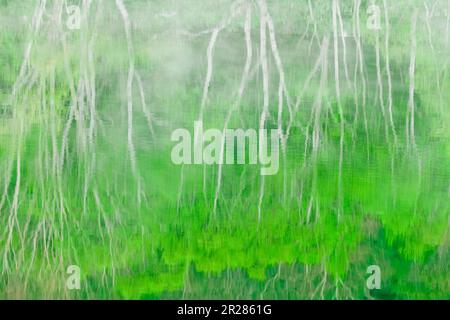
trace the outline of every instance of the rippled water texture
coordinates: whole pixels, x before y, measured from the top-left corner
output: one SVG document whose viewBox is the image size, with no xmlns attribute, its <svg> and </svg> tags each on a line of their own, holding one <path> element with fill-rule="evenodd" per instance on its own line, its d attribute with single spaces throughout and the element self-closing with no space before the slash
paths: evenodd
<svg viewBox="0 0 450 320">
<path fill-rule="evenodd" d="M 0 298 L 137 299 L 426 299 L 450 299 L 448 239 L 450 203 L 450 0 L 406 0 L 388 1 L 342 0 L 325 1 L 131 0 L 33 0 L 22 1 L 0 0 Z M 222 132 L 226 129 L 255 130 L 255 141 L 245 140 L 244 162 L 238 165 L 235 154 L 230 158 L 235 164 L 173 162 L 173 132 L 180 129 L 191 137 L 185 151 L 194 156 L 196 143 L 205 148 L 195 137 L 194 122 L 201 121 L 204 132 Z M 262 164 L 257 151 L 262 148 L 260 129 L 276 132 L 279 167 L 273 174 L 261 175 Z M 220 158 L 222 142 L 211 156 Z M 269 154 L 276 146 L 269 144 Z"/>
</svg>

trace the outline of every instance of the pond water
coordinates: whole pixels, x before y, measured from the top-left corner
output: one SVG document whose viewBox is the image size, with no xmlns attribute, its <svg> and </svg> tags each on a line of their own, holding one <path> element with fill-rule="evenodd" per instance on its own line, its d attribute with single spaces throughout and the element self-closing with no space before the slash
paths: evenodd
<svg viewBox="0 0 450 320">
<path fill-rule="evenodd" d="M 66 22 L 76 11 L 68 11 L 57 2 L 31 1 L 27 5 L 0 0 L 0 68 L 0 213 L 0 269 L 0 298 L 151 299 L 450 299 L 448 240 L 450 204 L 450 90 L 448 16 L 432 16 L 406 0 L 381 8 L 383 18 L 388 12 L 389 26 L 374 31 L 368 27 L 365 1 L 308 2 L 266 1 L 233 3 L 229 1 L 115 1 L 81 5 L 80 28 Z M 259 128 L 279 132 L 278 170 L 262 176 Z M 217 162 L 173 162 L 174 147 L 180 142 L 171 135 L 182 128 L 189 139 L 189 151 L 182 148 L 181 157 L 200 148 Z M 221 156 L 222 142 L 213 135 L 226 129 L 255 133 L 236 141 L 228 163 Z M 194 127 L 197 120 L 211 136 L 200 139 Z M 275 152 L 273 143 L 266 152 Z"/>
</svg>

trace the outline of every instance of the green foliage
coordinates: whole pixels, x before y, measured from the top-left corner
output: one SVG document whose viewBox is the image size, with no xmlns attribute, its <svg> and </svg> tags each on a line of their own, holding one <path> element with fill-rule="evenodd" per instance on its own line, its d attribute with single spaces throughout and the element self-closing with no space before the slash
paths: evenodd
<svg viewBox="0 0 450 320">
<path fill-rule="evenodd" d="M 213 207 L 218 183 L 218 166 L 175 166 L 170 160 L 172 130 L 179 128 L 191 129 L 199 117 L 207 64 L 207 51 L 212 30 L 230 11 L 231 1 L 123 1 L 131 18 L 131 57 L 120 14 L 112 1 L 95 2 L 88 16 L 88 27 L 73 31 L 55 23 L 48 12 L 58 1 L 48 1 L 41 29 L 34 35 L 29 29 L 34 7 L 24 2 L 0 0 L 0 177 L 0 269 L 0 297 L 157 299 L 162 298 L 326 298 L 368 298 L 364 285 L 367 265 L 379 264 L 383 273 L 383 290 L 371 294 L 376 298 L 448 298 L 448 247 L 450 168 L 450 72 L 444 39 L 428 35 L 423 13 L 419 18 L 414 96 L 415 106 L 415 145 L 411 144 L 406 122 L 411 81 L 408 77 L 411 48 L 411 1 L 389 2 L 390 26 L 390 71 L 386 68 L 385 25 L 377 34 L 365 27 L 368 1 L 361 2 L 363 76 L 359 75 L 357 44 L 352 36 L 354 1 L 340 1 L 340 11 L 348 38 L 338 39 L 340 92 L 337 96 L 332 31 L 332 1 L 310 1 L 314 17 L 310 15 L 309 1 L 268 1 L 292 106 L 299 99 L 298 109 L 290 115 L 284 98 L 283 113 L 279 115 L 279 72 L 269 43 L 269 117 L 266 128 L 278 128 L 278 115 L 284 132 L 291 125 L 286 149 L 280 153 L 280 170 L 275 176 L 260 177 L 258 165 L 223 166 L 216 212 Z M 212 76 L 203 117 L 205 128 L 223 128 L 226 115 L 235 103 L 245 61 L 244 15 L 239 15 L 219 33 L 214 51 Z M 252 37 L 253 59 L 248 82 L 240 104 L 229 120 L 229 128 L 258 128 L 262 109 L 263 89 L 260 64 L 260 12 L 256 1 L 252 1 Z M 81 293 L 68 292 L 64 286 L 67 265 L 80 265 L 84 287 Z M 321 83 L 321 69 L 308 78 L 316 62 L 325 36 L 329 37 L 329 51 L 325 53 L 328 77 Z M 392 80 L 392 110 L 396 141 L 388 122 L 388 70 Z M 127 86 L 131 61 L 134 65 L 131 94 L 133 111 L 129 111 Z M 379 35 L 381 70 L 377 70 L 374 45 Z M 24 61 L 24 49 L 32 39 L 29 61 Z M 382 76 L 382 104 L 377 72 Z M 149 127 L 145 106 L 149 112 L 154 132 Z M 346 79 L 344 61 L 348 64 L 350 79 Z M 431 27 L 438 30 L 441 22 L 433 20 Z M 11 94 L 16 83 L 20 84 L 17 94 Z M 27 72 L 19 78 L 22 63 Z M 341 56 L 345 42 L 347 57 Z"/>
</svg>

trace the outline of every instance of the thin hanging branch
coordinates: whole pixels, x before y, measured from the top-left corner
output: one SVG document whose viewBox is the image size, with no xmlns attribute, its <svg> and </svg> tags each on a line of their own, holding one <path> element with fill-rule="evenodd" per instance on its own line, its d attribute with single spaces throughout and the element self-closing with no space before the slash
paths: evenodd
<svg viewBox="0 0 450 320">
<path fill-rule="evenodd" d="M 411 20 L 411 47 L 410 54 L 409 77 L 409 92 L 408 107 L 406 123 L 406 134 L 408 147 L 415 146 L 415 101 L 414 97 L 415 91 L 415 76 L 416 58 L 417 42 L 416 37 L 416 33 L 418 14 L 418 10 L 419 9 L 415 8 Z"/>
<path fill-rule="evenodd" d="M 337 30 L 337 22 L 338 0 L 334 0 L 332 5 L 333 9 L 333 28 L 334 50 L 334 64 L 335 84 L 337 103 L 339 112 L 340 122 L 340 148 L 339 157 L 338 180 L 338 200 L 339 204 L 338 215 L 339 219 L 341 215 L 343 210 L 343 197 L 342 174 L 343 159 L 344 145 L 344 139 L 345 131 L 344 122 L 345 122 L 341 99 L 340 85 L 339 74 L 339 50 Z"/>
<path fill-rule="evenodd" d="M 129 67 L 127 85 L 127 115 L 128 129 L 127 134 L 128 148 L 130 157 L 132 173 L 137 181 L 138 204 L 141 200 L 141 185 L 140 178 L 138 174 L 136 159 L 136 153 L 134 144 L 133 139 L 133 81 L 135 74 L 134 49 L 131 37 L 131 25 L 128 13 L 123 3 L 123 0 L 116 0 L 116 5 L 122 17 L 127 43 L 129 59 Z"/>
<path fill-rule="evenodd" d="M 244 26 L 246 49 L 246 59 L 243 73 L 236 100 L 232 107 L 229 110 L 227 116 L 225 120 L 223 132 L 227 129 L 230 120 L 232 115 L 239 107 L 246 87 L 248 82 L 252 59 L 253 51 L 252 47 L 251 30 L 251 19 L 252 11 L 250 3 L 247 7 L 246 16 Z M 222 176 L 222 172 L 224 160 L 224 155 L 225 139 L 222 139 L 220 153 L 220 159 L 218 169 L 218 173 L 216 189 L 214 200 L 213 211 L 214 217 L 216 214 L 217 207 L 221 186 Z"/>
<path fill-rule="evenodd" d="M 12 94 L 14 98 L 20 89 L 24 84 L 24 83 L 29 66 L 31 52 L 32 50 L 33 44 L 38 33 L 41 25 L 43 16 L 45 11 L 47 0 L 39 1 L 32 19 L 32 29 L 30 37 L 25 47 L 23 62 L 22 62 L 19 74 L 13 87 L 13 92 Z"/>
<path fill-rule="evenodd" d="M 392 82 L 390 62 L 389 46 L 390 34 L 390 30 L 389 15 L 386 0 L 383 0 L 384 13 L 385 17 L 385 29 L 386 27 L 385 34 L 385 65 L 387 74 L 388 86 L 388 111 L 390 124 L 392 132 L 394 139 L 394 145 L 397 145 L 397 135 L 394 122 L 393 113 L 393 105 L 392 86 Z"/>
<path fill-rule="evenodd" d="M 259 141 L 264 141 L 263 132 L 264 132 L 265 124 L 270 115 L 269 112 L 269 72 L 267 54 L 267 36 L 266 32 L 267 26 L 267 14 L 266 16 L 267 9 L 265 1 L 261 0 L 258 0 L 258 4 L 260 9 L 260 52 L 262 75 L 263 101 L 262 111 L 260 117 L 259 129 L 260 134 Z M 260 192 L 258 204 L 258 221 L 261 222 L 262 208 L 262 202 L 264 197 L 265 181 L 265 177 L 261 175 L 260 182 Z M 260 156 L 266 146 L 260 144 L 259 148 Z"/>
</svg>

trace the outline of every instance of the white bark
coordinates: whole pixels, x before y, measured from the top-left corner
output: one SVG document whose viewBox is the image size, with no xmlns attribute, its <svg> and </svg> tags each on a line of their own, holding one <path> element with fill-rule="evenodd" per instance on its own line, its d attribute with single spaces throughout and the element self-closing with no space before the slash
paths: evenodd
<svg viewBox="0 0 450 320">
<path fill-rule="evenodd" d="M 116 0 L 116 5 L 122 17 L 124 26 L 127 43 L 129 58 L 129 67 L 127 85 L 127 117 L 128 127 L 127 136 L 130 159 L 132 172 L 137 182 L 137 189 L 138 203 L 140 203 L 141 198 L 140 178 L 138 174 L 136 159 L 136 153 L 134 144 L 133 139 L 133 81 L 135 74 L 134 51 L 133 45 L 131 37 L 131 25 L 128 13 L 123 3 L 123 0 Z"/>
<path fill-rule="evenodd" d="M 397 145 L 397 136 L 393 116 L 393 112 L 392 108 L 393 106 L 392 87 L 392 83 L 390 63 L 389 45 L 390 33 L 390 27 L 388 9 L 387 5 L 386 0 L 383 0 L 384 11 L 385 17 L 386 32 L 385 39 L 385 62 L 387 75 L 388 85 L 388 111 L 390 124 L 392 132 L 394 139 L 394 144 Z"/>
<path fill-rule="evenodd" d="M 227 129 L 230 120 L 232 115 L 240 105 L 243 95 L 249 79 L 249 74 L 251 66 L 253 52 L 252 48 L 251 29 L 251 16 L 252 12 L 250 4 L 247 9 L 245 22 L 244 26 L 246 49 L 246 59 L 243 73 L 236 100 L 232 107 L 229 111 L 225 120 L 223 132 Z M 218 168 L 218 173 L 216 189 L 214 200 L 213 211 L 214 217 L 216 214 L 217 207 L 221 186 L 222 176 L 222 172 L 224 160 L 224 155 L 225 139 L 223 139 L 221 145 L 220 156 L 220 160 Z"/>
<path fill-rule="evenodd" d="M 344 123 L 345 121 L 341 101 L 340 83 L 339 76 L 339 54 L 337 28 L 337 20 L 338 0 L 333 0 L 333 27 L 334 49 L 334 67 L 336 96 L 339 113 L 340 121 L 340 148 L 339 157 L 338 180 L 338 200 L 339 204 L 338 215 L 338 219 L 339 219 L 343 210 L 343 199 L 342 176 L 343 157 L 344 147 L 344 140 L 345 130 Z"/>
<path fill-rule="evenodd" d="M 262 74 L 263 100 L 263 105 L 261 114 L 259 127 L 260 129 L 260 134 L 259 141 L 264 141 L 262 136 L 266 121 L 269 116 L 269 74 L 268 70 L 267 47 L 267 36 L 266 32 L 267 24 L 267 18 L 266 14 L 267 10 L 265 1 L 259 0 L 258 3 L 260 7 L 260 51 Z M 261 219 L 262 213 L 262 203 L 264 195 L 265 177 L 261 175 L 260 190 L 260 194 L 258 204 L 258 221 L 262 220 Z M 259 149 L 260 153 L 264 147 L 260 145 Z"/>
<path fill-rule="evenodd" d="M 410 146 L 415 146 L 415 101 L 414 97 L 415 91 L 415 78 L 416 56 L 417 45 L 416 36 L 416 31 L 418 15 L 418 11 L 419 10 L 415 9 L 412 16 L 411 25 L 411 47 L 410 54 L 409 77 L 409 90 L 408 109 L 408 113 L 406 123 L 407 132 L 406 134 L 409 147 Z"/>
</svg>

